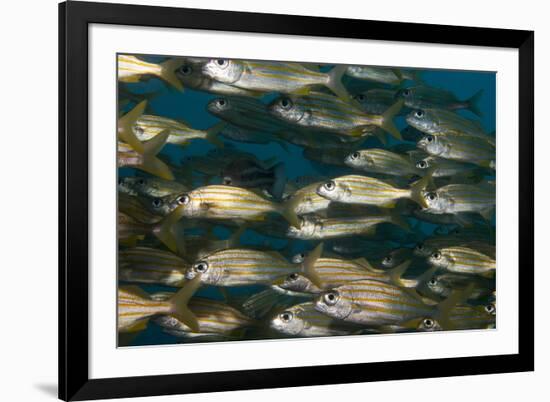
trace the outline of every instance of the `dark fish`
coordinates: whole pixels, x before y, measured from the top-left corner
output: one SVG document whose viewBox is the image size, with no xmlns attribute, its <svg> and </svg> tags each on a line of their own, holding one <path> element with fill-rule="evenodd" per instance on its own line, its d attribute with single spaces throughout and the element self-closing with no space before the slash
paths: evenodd
<svg viewBox="0 0 550 402">
<path fill-rule="evenodd" d="M 245 188 L 256 188 L 267 189 L 275 199 L 281 199 L 286 181 L 284 163 L 279 163 L 269 168 L 264 167 L 252 160 L 246 159 L 240 159 L 232 162 L 224 168 L 222 172 L 223 184 L 233 186 Z"/>
</svg>

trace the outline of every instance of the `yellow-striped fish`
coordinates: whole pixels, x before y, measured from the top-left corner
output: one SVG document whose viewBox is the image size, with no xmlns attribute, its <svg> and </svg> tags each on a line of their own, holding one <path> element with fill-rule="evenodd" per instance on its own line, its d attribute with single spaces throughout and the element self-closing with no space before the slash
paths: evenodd
<svg viewBox="0 0 550 402">
<path fill-rule="evenodd" d="M 122 82 L 131 83 L 139 82 L 143 77 L 154 76 L 163 80 L 182 92 L 183 86 L 176 76 L 176 71 L 183 63 L 183 61 L 177 58 L 169 59 L 164 62 L 159 64 L 147 62 L 131 55 L 118 55 L 118 80 Z"/>
<path fill-rule="evenodd" d="M 157 157 L 157 155 L 164 146 L 169 133 L 166 131 L 153 138 L 143 145 L 144 149 L 142 154 L 134 150 L 130 145 L 118 141 L 117 158 L 119 167 L 130 167 L 145 171 L 146 172 L 167 180 L 174 180 L 174 176 L 171 171 L 170 167 Z"/>
<path fill-rule="evenodd" d="M 330 218 L 323 218 L 316 216 L 307 215 L 300 218 L 300 223 L 299 227 L 290 226 L 287 231 L 287 237 L 305 240 L 321 239 L 329 239 L 354 236 L 357 235 L 373 235 L 376 229 L 376 225 L 383 223 L 392 223 L 401 227 L 406 230 L 410 230 L 408 224 L 398 214 L 384 213 L 370 214 L 367 216 L 357 216 Z"/>
<path fill-rule="evenodd" d="M 218 138 L 218 134 L 225 128 L 225 123 L 218 123 L 208 129 L 204 130 L 191 128 L 189 124 L 181 120 L 176 120 L 161 116 L 153 115 L 143 115 L 135 122 L 133 130 L 136 136 L 142 142 L 150 140 L 165 130 L 170 134 L 165 142 L 185 146 L 195 139 L 202 139 L 208 141 L 214 145 L 219 147 L 223 147 L 223 142 Z"/>
<path fill-rule="evenodd" d="M 346 284 L 320 294 L 315 300 L 315 308 L 328 316 L 368 326 L 378 326 L 392 324 L 399 324 L 419 317 L 442 317 L 447 315 L 450 308 L 456 304 L 455 297 L 450 297 L 438 305 L 429 303 L 413 291 L 391 284 L 373 280 L 361 280 Z"/>
<path fill-rule="evenodd" d="M 419 80 L 419 73 L 415 71 L 389 67 L 367 66 L 362 66 L 352 65 L 347 67 L 346 74 L 357 79 L 371 81 L 379 83 L 394 85 L 399 85 L 406 80 L 411 80 L 415 81 Z"/>
<path fill-rule="evenodd" d="M 331 202 L 330 200 L 317 194 L 317 188 L 323 183 L 317 182 L 301 188 L 292 194 L 291 199 L 296 200 L 294 210 L 297 215 L 301 215 L 313 213 L 326 210 L 329 206 Z"/>
<path fill-rule="evenodd" d="M 306 302 L 285 309 L 271 318 L 269 322 L 270 328 L 279 333 L 290 336 L 311 337 L 323 336 L 348 335 L 360 332 L 360 328 L 348 324 L 330 317 L 317 311 L 313 302 Z"/>
<path fill-rule="evenodd" d="M 357 150 L 347 156 L 344 161 L 346 165 L 368 172 L 396 176 L 404 176 L 423 175 L 424 171 L 416 167 L 409 157 L 402 155 L 383 149 L 378 149 L 374 148 L 365 150 Z"/>
<path fill-rule="evenodd" d="M 490 220 L 495 210 L 496 198 L 496 190 L 494 182 L 486 182 L 475 185 L 463 184 L 452 184 L 441 187 L 436 190 L 422 193 L 424 211 L 434 214 L 450 214 L 473 213 L 478 213 L 485 219 Z"/>
<path fill-rule="evenodd" d="M 417 288 L 420 294 L 432 298 L 436 298 L 443 299 L 449 297 L 454 290 L 462 290 L 473 284 L 468 300 L 475 300 L 490 296 L 495 288 L 495 280 L 476 276 L 455 274 L 444 272 L 445 273 L 435 274 L 423 281 Z"/>
<path fill-rule="evenodd" d="M 269 61 L 233 60 L 220 58 L 210 60 L 202 66 L 202 72 L 208 77 L 219 82 L 252 91 L 265 93 L 278 92 L 289 94 L 308 94 L 314 86 L 324 86 L 343 99 L 349 99 L 350 95 L 340 80 L 346 71 L 346 66 L 336 66 L 328 73 L 313 70 L 298 63 Z"/>
<path fill-rule="evenodd" d="M 170 299 L 163 301 L 154 300 L 140 288 L 136 286 L 119 287 L 118 292 L 118 316 L 117 327 L 119 332 L 134 332 L 142 330 L 146 327 L 150 318 L 156 315 L 172 315 L 176 317 L 194 330 L 198 330 L 198 323 L 196 318 L 187 306 L 188 302 L 200 285 L 200 280 L 198 276 L 196 279 L 188 282 L 175 294 Z"/>
<path fill-rule="evenodd" d="M 297 127 L 317 130 L 356 138 L 374 134 L 378 126 L 397 139 L 401 140 L 401 134 L 394 124 L 392 119 L 400 112 L 403 102 L 402 100 L 397 101 L 381 115 L 371 115 L 366 113 L 357 105 L 349 99 L 344 100 L 326 93 L 314 92 L 306 96 L 299 96 L 284 95 L 272 101 L 268 107 L 270 113 L 280 119 Z"/>
<path fill-rule="evenodd" d="M 371 177 L 356 175 L 352 175 L 342 176 L 328 181 L 319 186 L 317 190 L 318 194 L 332 201 L 349 204 L 371 205 L 388 208 L 395 208 L 396 201 L 403 198 L 411 199 L 416 202 L 425 207 L 426 205 L 422 192 L 429 182 L 431 175 L 429 174 L 420 180 L 407 189 L 397 188 L 387 182 Z"/>
<path fill-rule="evenodd" d="M 136 122 L 143 113 L 147 105 L 147 99 L 139 103 L 130 111 L 118 119 L 117 130 L 117 136 L 118 140 L 127 144 L 136 152 L 140 154 L 144 154 L 144 146 L 136 136 L 134 130 L 134 126 Z"/>
<path fill-rule="evenodd" d="M 118 254 L 118 278 L 123 281 L 130 282 L 156 284 L 177 287 L 181 287 L 185 280 L 185 272 L 190 265 L 184 259 L 168 251 L 146 247 L 135 247 L 127 249 L 120 250 Z"/>
<path fill-rule="evenodd" d="M 264 285 L 270 285 L 275 279 L 289 274 L 295 272 L 302 272 L 306 271 L 309 276 L 310 270 L 306 268 L 306 264 L 302 267 L 293 264 L 286 260 L 282 255 L 277 252 L 265 251 L 241 248 L 236 248 L 216 252 L 205 257 L 199 261 L 195 262 L 186 272 L 186 278 L 190 280 L 200 275 L 202 283 L 217 286 L 239 286 L 263 284 Z"/>
<path fill-rule="evenodd" d="M 194 330 L 174 316 L 164 315 L 155 319 L 155 323 L 159 325 L 168 333 L 176 337 L 191 338 L 201 338 L 216 335 L 228 338 L 240 338 L 243 332 L 248 328 L 256 327 L 260 324 L 255 320 L 247 316 L 235 308 L 219 301 L 197 297 L 193 297 L 188 304 L 189 310 L 193 313 L 197 320 L 198 328 Z"/>
<path fill-rule="evenodd" d="M 118 179 L 118 190 L 131 196 L 163 197 L 174 194 L 180 194 L 190 190 L 187 184 L 177 181 L 172 181 L 158 178 L 142 177 L 126 177 Z M 137 198 L 133 198 L 137 201 Z"/>
<path fill-rule="evenodd" d="M 441 248 L 432 253 L 428 259 L 429 263 L 446 271 L 462 274 L 477 275 L 488 277 L 494 277 L 496 270 L 496 259 L 481 252 L 468 247 L 455 246 L 451 247 Z"/>
<path fill-rule="evenodd" d="M 157 223 L 161 221 L 162 217 L 154 214 L 144 207 L 137 197 L 133 196 L 123 193 L 118 193 L 118 211 L 134 219 L 135 221 L 146 224 L 153 224 Z"/>
<path fill-rule="evenodd" d="M 281 215 L 292 225 L 299 226 L 299 221 L 294 211 L 295 202 L 291 201 L 281 204 L 272 202 L 253 190 L 224 185 L 211 185 L 209 186 L 201 187 L 181 196 L 177 197 L 172 205 L 175 213 L 190 218 L 199 218 L 244 221 L 263 221 L 269 213 L 277 213 Z"/>
</svg>

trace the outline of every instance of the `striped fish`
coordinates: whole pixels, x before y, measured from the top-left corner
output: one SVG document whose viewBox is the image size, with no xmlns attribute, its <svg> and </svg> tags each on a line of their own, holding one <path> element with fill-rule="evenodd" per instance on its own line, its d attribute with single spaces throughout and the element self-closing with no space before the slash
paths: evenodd
<svg viewBox="0 0 550 402">
<path fill-rule="evenodd" d="M 495 169 L 496 148 L 494 144 L 484 138 L 467 135 L 447 133 L 434 135 L 428 134 L 418 141 L 417 148 L 424 150 L 432 156 L 464 162 L 476 164 L 485 168 Z"/>
<path fill-rule="evenodd" d="M 376 88 L 364 91 L 354 95 L 353 97 L 361 106 L 364 111 L 369 114 L 381 115 L 391 106 L 395 103 L 395 99 L 396 91 L 392 89 L 386 89 Z"/>
<path fill-rule="evenodd" d="M 299 227 L 289 226 L 287 233 L 287 237 L 305 240 L 322 239 L 329 239 L 359 235 L 370 235 L 374 234 L 376 225 L 387 222 L 400 226 L 409 230 L 408 224 L 404 221 L 397 214 L 384 213 L 380 214 L 372 214 L 368 216 L 357 216 L 333 218 L 322 218 L 315 216 L 305 216 L 301 217 Z"/>
<path fill-rule="evenodd" d="M 124 214 L 138 222 L 146 224 L 154 224 L 160 222 L 161 217 L 151 212 L 143 206 L 138 197 L 119 192 L 117 200 L 118 202 L 118 211 Z"/>
<path fill-rule="evenodd" d="M 418 72 L 410 70 L 389 67 L 367 66 L 362 66 L 352 65 L 347 67 L 346 74 L 357 79 L 371 81 L 379 83 L 394 85 L 399 85 L 406 80 L 412 80 L 414 81 L 419 80 Z"/>
<path fill-rule="evenodd" d="M 422 206 L 426 206 L 426 202 L 422 196 L 422 190 L 426 187 L 429 182 L 431 175 L 429 174 L 422 179 L 413 184 L 410 188 L 406 189 L 397 188 L 387 182 L 371 177 L 356 175 L 348 175 L 339 177 L 326 182 L 318 187 L 317 192 L 320 196 L 324 197 L 332 201 L 349 204 L 371 205 L 388 208 L 394 207 L 398 199 L 406 198 L 414 200 Z"/>
<path fill-rule="evenodd" d="M 313 213 L 325 210 L 329 207 L 331 201 L 317 194 L 317 189 L 322 183 L 317 182 L 298 189 L 291 197 L 292 200 L 296 200 L 294 211 L 297 215 L 301 215 Z"/>
<path fill-rule="evenodd" d="M 224 185 L 211 185 L 209 186 L 201 187 L 190 192 L 177 197 L 173 206 L 173 210 L 181 216 L 192 218 L 200 218 L 243 221 L 263 221 L 269 213 L 277 213 L 281 215 L 292 225 L 299 226 L 299 221 L 294 211 L 294 202 L 288 202 L 283 204 L 275 203 L 265 198 L 252 190 Z"/>
<path fill-rule="evenodd" d="M 347 156 L 344 161 L 346 165 L 367 172 L 395 176 L 405 176 L 422 175 L 425 171 L 418 169 L 409 157 L 402 155 L 383 149 L 374 148 L 365 150 L 357 150 Z"/>
<path fill-rule="evenodd" d="M 189 191 L 189 187 L 184 183 L 177 181 L 171 181 L 159 178 L 141 177 L 126 177 L 118 179 L 118 190 L 132 196 L 162 197 Z"/>
<path fill-rule="evenodd" d="M 392 120 L 400 111 L 403 103 L 401 100 L 396 102 L 381 115 L 373 115 L 365 113 L 356 103 L 349 99 L 345 100 L 325 93 L 314 92 L 302 97 L 285 95 L 277 98 L 271 102 L 268 108 L 271 114 L 279 119 L 298 127 L 347 136 L 355 137 L 355 138 L 373 134 L 378 126 L 397 139 L 401 139 L 400 133 L 395 126 Z"/>
<path fill-rule="evenodd" d="M 135 247 L 119 251 L 118 256 L 118 278 L 123 281 L 130 282 L 156 284 L 177 287 L 181 287 L 185 280 L 185 272 L 190 265 L 184 259 L 168 251 L 146 247 Z"/>
<path fill-rule="evenodd" d="M 411 159 L 417 169 L 424 172 L 430 169 L 433 170 L 432 177 L 436 178 L 445 177 L 450 177 L 454 179 L 465 175 L 472 176 L 477 175 L 482 177 L 482 172 L 479 166 L 471 163 L 463 162 L 442 158 L 427 154 L 421 151 L 421 155 L 412 153 Z"/>
<path fill-rule="evenodd" d="M 117 304 L 118 310 L 118 314 L 117 327 L 119 332 L 132 332 L 139 331 L 145 328 L 150 318 L 156 315 L 173 315 L 190 327 L 194 329 L 198 329 L 198 323 L 194 315 L 188 308 L 187 303 L 200 285 L 200 280 L 198 276 L 197 279 L 188 282 L 176 293 L 170 299 L 161 301 L 153 299 L 139 287 L 133 286 L 119 287 Z"/>
<path fill-rule="evenodd" d="M 479 275 L 489 277 L 494 277 L 496 270 L 496 261 L 494 257 L 491 257 L 481 252 L 468 247 L 458 246 L 450 247 L 440 248 L 431 254 L 427 261 L 432 265 L 444 270 L 455 273 L 474 275 Z"/>
<path fill-rule="evenodd" d="M 205 284 L 217 286 L 241 286 L 261 284 L 270 285 L 275 279 L 301 270 L 301 268 L 287 261 L 283 256 L 276 252 L 264 251 L 241 248 L 235 248 L 215 252 L 194 263 L 186 272 L 186 278 L 190 280 L 198 276 L 201 276 L 201 282 Z"/>
<path fill-rule="evenodd" d="M 165 145 L 168 134 L 169 133 L 165 131 L 147 142 L 143 144 L 143 153 L 139 153 L 126 143 L 118 142 L 117 153 L 118 167 L 129 167 L 141 170 L 167 180 L 174 180 L 174 176 L 169 166 L 156 156 Z"/>
<path fill-rule="evenodd" d="M 182 92 L 183 86 L 176 76 L 175 73 L 182 63 L 182 60 L 176 58 L 167 60 L 164 62 L 159 64 L 147 62 L 131 55 L 118 55 L 118 80 L 127 83 L 133 83 L 141 81 L 145 77 L 155 76 L 163 80 Z"/>
<path fill-rule="evenodd" d="M 143 115 L 138 118 L 133 127 L 135 136 L 141 141 L 148 141 L 167 129 L 169 135 L 166 141 L 167 143 L 185 146 L 195 139 L 202 139 L 208 141 L 216 146 L 223 147 L 223 144 L 218 136 L 225 126 L 223 123 L 219 123 L 205 130 L 191 128 L 190 125 L 183 121 L 171 119 L 166 117 L 154 115 Z"/>
<path fill-rule="evenodd" d="M 235 337 L 238 338 L 242 333 L 244 329 L 258 326 L 258 322 L 244 314 L 235 308 L 230 306 L 223 302 L 199 297 L 193 297 L 188 304 L 189 309 L 197 319 L 198 329 L 193 330 L 187 325 L 174 316 L 165 315 L 154 319 L 155 323 L 162 327 L 167 332 L 175 336 L 189 338 L 198 337 L 211 334 L 220 335 L 229 338 Z"/>
<path fill-rule="evenodd" d="M 427 304 L 416 294 L 408 290 L 391 284 L 373 280 L 361 280 L 346 284 L 324 292 L 317 297 L 315 303 L 316 310 L 331 317 L 368 326 L 377 326 L 391 324 L 396 324 L 416 318 L 435 315 L 438 311 L 437 306 Z"/>
<path fill-rule="evenodd" d="M 481 116 L 478 103 L 483 93 L 483 89 L 477 92 L 469 98 L 464 100 L 460 100 L 450 91 L 439 88 L 421 85 L 411 87 L 398 90 L 396 96 L 405 100 L 405 106 L 415 109 L 436 109 L 455 110 L 466 109 L 479 116 Z"/>
<path fill-rule="evenodd" d="M 210 60 L 202 66 L 202 72 L 208 77 L 216 81 L 252 91 L 264 93 L 279 92 L 287 94 L 308 94 L 314 86 L 324 86 L 343 99 L 349 99 L 349 95 L 341 80 L 346 70 L 346 66 L 335 66 L 328 74 L 308 68 L 298 63 L 269 61 L 234 60 L 218 58 Z"/>
<path fill-rule="evenodd" d="M 342 143 L 339 148 L 329 148 L 325 149 L 311 148 L 305 148 L 303 152 L 303 156 L 308 159 L 322 164 L 329 165 L 344 167 L 346 166 L 345 159 L 349 154 L 355 147 L 353 144 Z"/>
<path fill-rule="evenodd" d="M 272 317 L 269 322 L 270 328 L 279 333 L 290 336 L 310 337 L 344 335 L 359 333 L 360 329 L 325 315 L 316 310 L 313 302 L 307 302 L 296 305 L 290 307 Z"/>
<path fill-rule="evenodd" d="M 442 135 L 446 134 L 457 135 L 463 135 L 475 137 L 485 140 L 495 145 L 495 137 L 486 133 L 478 120 L 471 120 L 451 111 L 442 109 L 424 109 L 411 111 L 406 117 L 406 120 L 409 125 L 427 134 L 436 135 Z"/>
<path fill-rule="evenodd" d="M 434 214 L 450 214 L 473 213 L 478 213 L 489 221 L 493 215 L 496 203 L 496 190 L 494 182 L 487 182 L 476 185 L 460 184 L 452 184 L 441 187 L 433 191 L 423 192 L 422 196 L 424 200 L 424 212 L 428 212 Z"/>
</svg>

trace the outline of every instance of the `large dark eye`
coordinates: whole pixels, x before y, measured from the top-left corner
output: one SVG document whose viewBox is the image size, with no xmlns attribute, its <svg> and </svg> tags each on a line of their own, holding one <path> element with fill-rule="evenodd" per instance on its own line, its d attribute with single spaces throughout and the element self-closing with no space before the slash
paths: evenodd
<svg viewBox="0 0 550 402">
<path fill-rule="evenodd" d="M 435 201 L 437 199 L 437 195 L 435 193 L 431 192 L 426 195 L 426 198 L 430 201 Z"/>
<path fill-rule="evenodd" d="M 155 208 L 158 208 L 162 206 L 163 204 L 163 200 L 159 198 L 154 198 L 152 202 L 152 206 Z"/>
<path fill-rule="evenodd" d="M 217 59 L 216 62 L 216 64 L 222 67 L 227 65 L 228 63 L 229 62 L 225 59 Z"/>
<path fill-rule="evenodd" d="M 355 96 L 355 99 L 360 102 L 366 101 L 365 100 L 366 98 L 364 94 L 359 94 Z"/>
<path fill-rule="evenodd" d="M 230 177 L 224 177 L 223 182 L 226 185 L 231 185 L 232 181 Z"/>
<path fill-rule="evenodd" d="M 293 318 L 293 313 L 288 311 L 286 311 L 280 314 L 280 318 L 284 323 L 291 321 Z"/>
<path fill-rule="evenodd" d="M 355 152 L 351 154 L 350 157 L 353 160 L 358 159 L 360 156 L 359 152 Z"/>
<path fill-rule="evenodd" d="M 297 273 L 293 273 L 291 274 L 290 274 L 288 278 L 289 280 L 293 281 L 297 280 L 299 276 L 298 275 Z"/>
<path fill-rule="evenodd" d="M 190 199 L 190 198 L 187 194 L 179 196 L 176 200 L 179 205 L 183 205 L 189 203 Z"/>
<path fill-rule="evenodd" d="M 392 262 L 392 257 L 390 256 L 386 256 L 382 261 L 383 264 L 388 264 Z"/>
<path fill-rule="evenodd" d="M 137 181 L 137 185 L 142 186 L 145 184 L 145 180 L 143 179 L 138 179 Z"/>
<path fill-rule="evenodd" d="M 217 102 L 218 106 L 224 107 L 227 103 L 227 101 L 223 98 L 219 98 Z"/>
<path fill-rule="evenodd" d="M 424 112 L 422 110 L 418 110 L 415 112 L 415 116 L 418 118 L 422 118 L 424 116 Z"/>
<path fill-rule="evenodd" d="M 329 181 L 324 184 L 324 188 L 328 191 L 333 191 L 335 188 L 335 184 L 333 180 Z"/>
<path fill-rule="evenodd" d="M 416 246 L 416 250 L 418 251 L 422 251 L 424 248 L 423 244 L 419 244 L 417 245 Z"/>
<path fill-rule="evenodd" d="M 288 110 L 292 108 L 292 101 L 288 98 L 283 98 L 280 100 L 280 104 L 281 106 L 284 110 Z"/>
<path fill-rule="evenodd" d="M 427 142 L 431 143 L 432 142 L 434 141 L 434 137 L 430 135 L 429 135 L 425 137 Z"/>
<path fill-rule="evenodd" d="M 202 273 L 206 272 L 208 269 L 208 263 L 202 261 L 195 264 L 194 267 L 197 272 Z"/>
<path fill-rule="evenodd" d="M 490 304 L 489 304 L 484 307 L 486 308 L 484 308 L 487 313 L 492 314 L 495 312 L 495 308 L 494 305 Z"/>
<path fill-rule="evenodd" d="M 423 324 L 424 328 L 430 329 L 433 328 L 434 324 L 434 321 L 431 319 L 427 318 L 423 320 Z"/>
<path fill-rule="evenodd" d="M 417 168 L 424 169 L 428 167 L 428 165 L 426 161 L 424 160 L 420 160 L 422 161 L 419 161 L 416 165 Z"/>
<path fill-rule="evenodd" d="M 184 65 L 180 67 L 179 72 L 183 75 L 190 75 L 193 71 L 192 67 L 188 65 Z"/>
<path fill-rule="evenodd" d="M 338 297 L 337 293 L 333 292 L 328 292 L 330 293 L 326 293 L 323 298 L 326 304 L 331 306 L 336 304 L 338 299 Z"/>
<path fill-rule="evenodd" d="M 409 89 L 406 89 L 402 91 L 402 95 L 406 97 L 410 96 L 411 92 Z"/>
<path fill-rule="evenodd" d="M 439 252 L 435 252 L 432 254 L 432 258 L 436 260 L 440 260 L 441 258 L 441 253 Z"/>
<path fill-rule="evenodd" d="M 437 283 L 436 279 L 432 279 L 427 283 L 431 286 L 435 286 Z"/>
</svg>

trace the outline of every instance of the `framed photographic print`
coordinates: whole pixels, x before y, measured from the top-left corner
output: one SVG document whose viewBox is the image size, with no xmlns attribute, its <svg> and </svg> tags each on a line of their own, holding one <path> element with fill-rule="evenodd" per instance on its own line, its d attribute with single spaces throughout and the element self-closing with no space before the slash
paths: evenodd
<svg viewBox="0 0 550 402">
<path fill-rule="evenodd" d="M 525 371 L 534 370 L 533 321 L 533 187 L 534 33 L 526 31 L 80 2 L 60 3 L 60 223 L 59 398 L 79 400 Z"/>
</svg>

